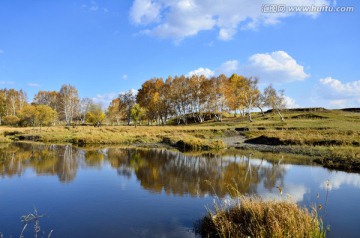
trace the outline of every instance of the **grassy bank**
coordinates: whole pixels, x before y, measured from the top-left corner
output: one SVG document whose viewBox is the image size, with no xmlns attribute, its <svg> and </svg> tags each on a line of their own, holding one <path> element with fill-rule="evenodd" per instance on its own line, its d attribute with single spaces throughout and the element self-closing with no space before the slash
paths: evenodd
<svg viewBox="0 0 360 238">
<path fill-rule="evenodd" d="M 132 145 L 137 144 L 141 144 L 164 143 L 184 151 L 195 150 L 202 150 L 221 149 L 227 147 L 220 139 L 233 134 L 237 132 L 229 130 L 225 127 L 219 127 L 215 129 L 206 126 L 202 127 L 194 126 L 139 126 L 136 128 L 129 126 L 104 126 L 100 127 L 84 126 L 71 127 L 55 126 L 57 127 L 35 128 L 21 128 L 1 127 L 0 135 L 0 142 L 9 142 L 15 140 L 30 140 L 48 143 L 71 143 L 77 145 L 106 144 Z"/>
<path fill-rule="evenodd" d="M 359 172 L 360 168 L 360 112 L 347 112 L 339 110 L 325 110 L 323 111 L 287 111 L 283 113 L 286 122 L 281 122 L 276 114 L 268 113 L 263 116 L 259 113 L 253 113 L 253 122 L 249 123 L 247 117 L 227 117 L 221 122 L 209 121 L 201 124 L 158 126 L 139 126 L 135 128 L 131 126 L 107 126 L 97 127 L 87 126 L 65 127 L 61 126 L 40 128 L 22 128 L 0 127 L 0 142 L 9 142 L 15 140 L 29 140 L 54 143 L 70 143 L 78 145 L 105 144 L 134 145 L 142 145 L 161 144 L 177 148 L 183 151 L 191 151 L 216 150 L 232 147 L 248 147 L 262 151 L 281 152 L 306 155 L 313 157 L 315 161 L 327 167 Z"/>
<path fill-rule="evenodd" d="M 318 237 L 326 237 L 326 233 L 322 228 L 322 224 L 318 217 L 315 207 L 310 213 L 306 208 L 299 207 L 295 202 L 288 200 L 264 200 L 259 197 L 251 197 L 240 195 L 236 201 L 231 204 L 216 204 L 215 210 L 202 219 L 196 227 L 197 232 L 203 237 L 260 237 L 297 237 L 302 238 L 307 237 L 311 238 Z"/>
</svg>

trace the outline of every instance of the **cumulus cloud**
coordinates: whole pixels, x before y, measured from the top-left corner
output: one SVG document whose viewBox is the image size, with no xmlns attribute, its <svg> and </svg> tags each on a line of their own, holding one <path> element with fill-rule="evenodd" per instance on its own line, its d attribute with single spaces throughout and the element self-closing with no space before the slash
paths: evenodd
<svg viewBox="0 0 360 238">
<path fill-rule="evenodd" d="M 239 62 L 236 60 L 230 60 L 221 64 L 221 65 L 217 70 L 216 68 L 216 72 L 218 75 L 221 74 L 229 75 L 235 73 L 239 68 Z"/>
<path fill-rule="evenodd" d="M 211 70 L 207 68 L 203 68 L 201 67 L 199 68 L 191 71 L 186 75 L 190 76 L 195 75 L 199 75 L 197 76 L 203 75 L 208 78 L 214 76 L 214 71 Z"/>
<path fill-rule="evenodd" d="M 310 76 L 309 74 L 305 73 L 303 66 L 297 63 L 298 62 L 284 51 L 277 51 L 271 53 L 255 54 L 249 57 L 248 62 L 244 64 L 240 64 L 237 60 L 230 60 L 223 63 L 217 68 L 214 71 L 208 68 L 202 67 L 196 70 L 189 72 L 189 74 L 197 74 L 202 73 L 205 75 L 204 70 L 205 71 L 212 75 L 210 76 L 223 74 L 228 75 L 235 73 L 241 74 L 247 76 L 255 76 L 259 77 L 261 83 L 285 83 L 304 80 Z M 296 104 L 289 100 L 290 105 L 296 106 Z"/>
<path fill-rule="evenodd" d="M 145 25 L 157 21 L 160 13 L 160 4 L 151 0 L 135 0 L 133 4 L 130 11 L 130 17 L 132 21 L 136 24 L 141 24 Z"/>
<path fill-rule="evenodd" d="M 247 64 L 243 68 L 244 73 L 248 75 L 254 75 L 259 76 L 262 82 L 271 83 L 283 83 L 295 81 L 301 81 L 311 76 L 305 72 L 303 66 L 297 63 L 297 61 L 284 51 L 276 51 L 271 53 L 255 54 L 250 57 Z"/>
<path fill-rule="evenodd" d="M 329 104 L 336 107 L 348 107 L 355 106 L 360 104 L 360 80 L 345 83 L 331 77 L 327 77 L 319 80 L 320 84 L 318 87 L 318 92 L 319 96 L 325 99 L 329 100 Z"/>
<path fill-rule="evenodd" d="M 288 96 L 284 96 L 285 104 L 286 108 L 299 108 L 300 106 L 296 103 L 294 99 Z"/>
<path fill-rule="evenodd" d="M 324 189 L 335 190 L 339 189 L 343 186 L 346 185 L 350 185 L 356 188 L 360 188 L 360 175 L 356 174 L 352 174 L 343 172 L 339 172 L 335 173 L 331 173 L 329 176 L 329 183 L 328 181 L 324 181 L 320 184 L 320 188 Z"/>
<path fill-rule="evenodd" d="M 264 12 L 264 1 L 242 0 L 224 0 L 220 1 L 206 0 L 180 0 L 176 1 L 162 0 L 135 0 L 130 11 L 130 19 L 134 24 L 146 26 L 142 32 L 162 38 L 169 38 L 178 40 L 195 35 L 202 31 L 217 29 L 219 39 L 224 40 L 231 40 L 236 33 L 238 29 L 253 29 L 263 25 L 270 25 L 277 24 L 283 18 L 296 14 L 308 15 L 314 17 L 320 13 L 314 12 L 304 12 L 292 13 L 287 11 L 276 13 L 268 13 Z M 312 6 L 310 5 L 320 6 L 329 5 L 328 0 L 291 0 L 293 6 Z M 284 0 L 269 0 L 265 4 L 289 4 Z"/>
<path fill-rule="evenodd" d="M 343 83 L 339 80 L 335 79 L 331 77 L 328 77 L 320 79 L 320 84 L 321 82 L 322 86 L 326 88 L 329 93 L 326 95 L 330 98 L 341 99 L 347 98 L 356 97 L 360 98 L 360 80 L 344 83 Z"/>
</svg>

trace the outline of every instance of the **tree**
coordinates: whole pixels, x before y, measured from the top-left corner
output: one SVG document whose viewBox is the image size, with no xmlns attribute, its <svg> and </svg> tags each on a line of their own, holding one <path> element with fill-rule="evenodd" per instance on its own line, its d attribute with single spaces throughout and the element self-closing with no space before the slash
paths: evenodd
<svg viewBox="0 0 360 238">
<path fill-rule="evenodd" d="M 5 125 L 9 125 L 14 126 L 21 120 L 16 116 L 8 115 L 10 116 L 4 116 L 2 120 Z"/>
<path fill-rule="evenodd" d="M 36 115 L 35 116 L 35 123 L 39 125 L 40 126 L 40 130 L 43 125 L 49 125 L 54 124 L 55 121 L 58 116 L 57 112 L 49 106 L 45 105 L 39 105 L 35 106 Z"/>
<path fill-rule="evenodd" d="M 88 111 L 89 111 L 90 107 L 93 104 L 93 100 L 89 98 L 82 98 L 79 104 L 79 116 L 80 122 L 81 124 L 85 124 Z"/>
<path fill-rule="evenodd" d="M 35 96 L 33 100 L 33 103 L 39 105 L 46 105 L 50 107 L 56 111 L 59 112 L 60 106 L 60 96 L 58 92 L 54 91 L 39 91 Z"/>
<path fill-rule="evenodd" d="M 257 87 L 258 80 L 259 79 L 250 77 L 251 78 L 245 78 L 245 83 L 243 92 L 244 96 L 244 104 L 247 108 L 248 111 L 249 121 L 252 122 L 251 111 L 255 105 L 260 93 L 260 92 Z"/>
<path fill-rule="evenodd" d="M 2 123 L 2 119 L 5 115 L 6 116 L 7 109 L 6 98 L 6 91 L 4 90 L 0 90 L 0 126 Z"/>
<path fill-rule="evenodd" d="M 244 108 L 244 92 L 246 81 L 245 82 L 245 77 L 237 75 L 238 74 L 233 74 L 228 80 L 225 85 L 225 91 L 226 103 L 229 109 L 235 112 L 235 117 L 236 115 L 238 110 L 240 110 Z"/>
<path fill-rule="evenodd" d="M 286 107 L 285 105 L 284 90 L 280 90 L 278 93 L 272 86 L 273 85 L 269 85 L 268 87 L 264 89 L 264 94 L 266 105 L 267 106 L 271 108 L 272 108 L 272 110 L 277 112 L 282 122 L 284 119 L 280 112 L 280 111 Z"/>
<path fill-rule="evenodd" d="M 128 125 L 130 125 L 131 121 L 131 109 L 136 102 L 136 98 L 134 93 L 131 89 L 127 92 L 119 94 L 118 99 L 119 97 L 119 111 L 124 112 L 127 122 Z"/>
<path fill-rule="evenodd" d="M 259 92 L 257 99 L 256 97 L 255 105 L 258 109 L 259 108 L 262 114 L 263 117 L 265 115 L 263 110 L 266 105 L 266 99 L 264 95 L 264 93 Z"/>
<path fill-rule="evenodd" d="M 100 126 L 105 118 L 106 115 L 105 114 L 101 108 L 101 105 L 92 103 L 92 104 L 89 105 L 89 107 L 88 111 L 86 115 L 86 121 L 94 125 L 95 126 Z"/>
<path fill-rule="evenodd" d="M 25 125 L 30 125 L 34 127 L 35 127 L 36 117 L 36 107 L 33 105 L 25 105 L 20 113 L 21 123 Z"/>
<path fill-rule="evenodd" d="M 140 88 L 136 97 L 136 101 L 140 106 L 144 108 L 148 120 L 148 124 L 151 124 L 154 119 L 159 126 L 160 124 L 165 125 L 169 112 L 170 108 L 168 104 L 169 103 L 168 94 L 169 85 L 165 84 L 162 78 L 154 78 L 149 80 L 142 84 L 141 90 Z"/>
<path fill-rule="evenodd" d="M 169 89 L 172 103 L 177 120 L 177 123 L 180 124 L 182 119 L 185 125 L 186 124 L 187 124 L 188 113 L 190 112 L 190 102 L 189 91 L 190 93 L 188 79 L 183 75 L 179 76 L 181 77 L 175 76 L 173 80 L 170 76 L 167 80 L 167 83 L 169 83 L 170 87 Z"/>
<path fill-rule="evenodd" d="M 226 107 L 226 84 L 228 80 L 226 76 L 224 74 L 220 74 L 215 80 L 214 78 L 215 89 L 214 89 L 216 96 L 215 103 L 214 107 L 213 112 L 215 116 L 217 121 L 222 121 L 222 114 L 224 110 Z"/>
<path fill-rule="evenodd" d="M 124 115 L 123 111 L 120 111 L 120 98 L 116 98 L 112 100 L 107 110 L 107 116 L 111 123 L 112 122 L 116 122 L 116 126 L 117 124 L 119 127 L 121 119 L 125 116 Z"/>
<path fill-rule="evenodd" d="M 70 85 L 63 85 L 60 90 L 59 92 L 61 109 L 61 114 L 63 120 L 64 118 L 66 125 L 71 125 L 72 121 L 78 110 L 79 100 L 78 92 L 76 88 L 73 86 L 69 84 Z"/>
<path fill-rule="evenodd" d="M 135 127 L 136 129 L 137 125 L 138 122 L 144 114 L 144 109 L 140 107 L 140 105 L 136 103 L 131 109 L 131 117 L 134 121 Z"/>
</svg>

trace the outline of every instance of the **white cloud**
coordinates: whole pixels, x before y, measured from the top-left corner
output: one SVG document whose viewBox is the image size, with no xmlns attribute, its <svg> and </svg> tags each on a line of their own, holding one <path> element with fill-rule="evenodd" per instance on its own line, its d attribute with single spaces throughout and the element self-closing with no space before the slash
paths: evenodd
<svg viewBox="0 0 360 238">
<path fill-rule="evenodd" d="M 130 11 L 130 19 L 136 24 L 146 26 L 142 32 L 162 38 L 168 38 L 178 40 L 191 36 L 197 35 L 201 31 L 217 29 L 218 33 L 218 37 L 222 40 L 231 40 L 236 33 L 238 29 L 253 29 L 263 25 L 271 25 L 279 23 L 281 19 L 296 14 L 303 15 L 316 16 L 320 13 L 313 12 L 291 13 L 287 11 L 279 13 L 271 13 L 261 12 L 264 8 L 265 4 L 273 5 L 280 4 L 289 4 L 289 2 L 284 0 L 270 0 L 265 2 L 261 1 L 245 0 L 224 0 L 220 1 L 208 0 L 135 0 Z M 318 6 L 329 5 L 328 0 L 292 0 L 290 5 L 299 6 Z"/>
<path fill-rule="evenodd" d="M 122 77 L 123 80 L 128 80 L 128 77 L 125 73 Z"/>
<path fill-rule="evenodd" d="M 230 60 L 225 62 L 217 69 L 216 70 L 216 74 L 221 74 L 230 75 L 236 72 L 239 68 L 239 62 L 236 60 Z"/>
<path fill-rule="evenodd" d="M 135 0 L 133 4 L 130 11 L 130 17 L 134 23 L 139 24 L 143 24 L 145 25 L 158 20 L 158 19 L 160 12 L 160 4 L 156 3 L 151 0 Z"/>
<path fill-rule="evenodd" d="M 309 77 L 310 75 L 304 72 L 304 67 L 298 64 L 297 61 L 285 52 L 283 51 L 277 51 L 272 53 L 256 54 L 250 56 L 247 63 L 242 65 L 236 60 L 230 60 L 225 62 L 221 64 L 222 65 L 214 70 L 203 67 L 189 72 L 189 75 L 194 74 L 202 74 L 207 75 L 203 72 L 207 72 L 210 76 L 216 75 L 216 76 L 221 74 L 230 75 L 236 73 L 247 76 L 255 76 L 259 77 L 261 83 L 284 83 L 296 81 L 303 80 Z M 289 105 L 295 106 L 295 103 Z M 290 100 L 289 103 L 293 103 Z"/>
<path fill-rule="evenodd" d="M 328 103 L 333 106 L 338 107 L 349 107 L 358 106 L 360 102 L 360 80 L 349 82 L 344 83 L 339 80 L 335 79 L 331 77 L 327 77 L 319 80 L 320 84 L 317 91 L 320 97 L 324 99 L 329 100 Z"/>
<path fill-rule="evenodd" d="M 90 99 L 92 99 L 94 103 L 99 104 L 100 104 L 104 107 L 107 108 L 108 106 L 111 102 L 114 99 L 119 95 L 126 93 L 129 91 L 130 91 L 135 95 L 137 95 L 138 91 L 139 90 L 133 89 L 131 89 L 131 90 L 119 92 L 120 93 L 110 92 L 112 93 L 98 94 L 94 97 Z"/>
<path fill-rule="evenodd" d="M 308 193 L 309 191 L 310 190 L 303 185 L 295 184 L 287 184 L 283 189 L 284 195 L 279 194 L 277 190 L 276 189 L 276 193 L 272 193 L 268 192 L 261 193 L 261 196 L 266 199 L 271 200 L 275 200 L 273 199 L 279 200 L 283 200 L 290 199 L 291 201 L 298 202 L 302 202 L 304 198 L 304 195 Z"/>
<path fill-rule="evenodd" d="M 0 85 L 14 85 L 14 82 L 10 81 L 0 81 Z"/>
<path fill-rule="evenodd" d="M 343 83 L 339 80 L 335 79 L 331 77 L 326 77 L 328 78 L 324 78 L 320 79 L 320 83 L 327 89 L 329 93 L 328 95 L 330 98 L 341 99 L 352 97 L 356 97 L 360 98 L 360 80 L 344 83 Z"/>
<path fill-rule="evenodd" d="M 201 67 L 195 70 L 190 71 L 188 74 L 188 76 L 196 75 L 201 76 L 199 75 L 203 75 L 208 78 L 214 76 L 214 71 L 211 70 L 207 68 L 203 68 Z"/>
<path fill-rule="evenodd" d="M 331 173 L 329 176 L 329 184 L 328 181 L 324 181 L 320 184 L 320 188 L 332 190 L 336 190 L 341 188 L 342 186 L 346 185 L 350 185 L 356 188 L 360 188 L 360 175 L 358 174 L 354 174 L 342 172 L 338 172 L 334 173 Z"/>
<path fill-rule="evenodd" d="M 276 51 L 271 53 L 257 54 L 252 55 L 249 59 L 247 64 L 243 68 L 244 74 L 258 76 L 262 82 L 271 83 L 282 83 L 296 81 L 301 81 L 311 76 L 304 72 L 304 67 L 296 62 L 297 61 L 284 51 Z"/>
<path fill-rule="evenodd" d="M 40 87 L 40 85 L 36 83 L 28 83 L 28 86 L 33 87 Z"/>
<path fill-rule="evenodd" d="M 293 98 L 286 96 L 284 96 L 285 102 L 286 109 L 287 108 L 298 108 L 300 107 L 295 101 Z"/>
<path fill-rule="evenodd" d="M 94 103 L 104 105 L 102 106 L 106 107 L 110 104 L 112 100 L 116 98 L 119 95 L 116 93 L 108 93 L 106 94 L 98 94 L 94 97 L 92 99 Z"/>
</svg>

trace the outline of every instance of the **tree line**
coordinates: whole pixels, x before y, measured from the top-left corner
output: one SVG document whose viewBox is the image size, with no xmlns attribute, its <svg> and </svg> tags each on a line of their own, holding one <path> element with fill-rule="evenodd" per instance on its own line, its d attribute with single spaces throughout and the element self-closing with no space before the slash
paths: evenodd
<svg viewBox="0 0 360 238">
<path fill-rule="evenodd" d="M 284 120 L 280 112 L 285 107 L 284 92 L 275 90 L 270 84 L 262 93 L 258 88 L 258 79 L 254 77 L 246 77 L 234 74 L 229 77 L 222 74 L 217 77 L 206 78 L 202 75 L 193 75 L 189 77 L 183 75 L 179 76 L 169 77 L 165 80 L 161 78 L 153 78 L 144 82 L 138 91 L 130 90 L 124 93 L 120 93 L 110 104 L 104 112 L 101 105 L 94 103 L 92 99 L 79 97 L 77 89 L 70 84 L 62 86 L 59 91 L 39 91 L 34 97 L 31 103 L 28 103 L 26 94 L 23 90 L 5 89 L 0 89 L 0 124 L 16 126 L 47 126 L 61 124 L 69 125 L 90 123 L 96 126 L 100 125 L 107 119 L 110 124 L 119 125 L 123 123 L 136 125 L 141 121 L 145 121 L 149 124 L 166 125 L 169 119 L 173 118 L 177 124 L 192 122 L 200 123 L 212 119 L 221 122 L 225 111 L 246 116 L 252 121 L 251 111 L 256 107 L 263 113 L 264 108 L 270 108 L 277 112 L 282 120 Z"/>
<path fill-rule="evenodd" d="M 136 94 L 132 90 L 121 94 L 113 100 L 108 108 L 107 113 L 110 122 L 114 123 L 119 125 L 123 119 L 130 125 L 133 113 L 131 109 L 135 106 L 141 108 L 142 117 L 147 120 L 148 125 L 154 123 L 164 126 L 169 118 L 174 118 L 178 124 L 182 123 L 187 124 L 189 120 L 201 123 L 206 120 L 213 119 L 221 122 L 224 112 L 231 112 L 235 114 L 247 115 L 251 123 L 252 119 L 251 113 L 254 108 L 258 108 L 264 115 L 264 108 L 270 108 L 277 112 L 281 120 L 284 120 L 280 112 L 285 106 L 284 90 L 276 91 L 271 84 L 261 92 L 258 88 L 258 78 L 254 77 L 245 77 L 240 75 L 234 74 L 229 77 L 222 74 L 217 77 L 206 78 L 204 75 L 194 75 L 187 77 L 183 75 L 179 76 L 169 77 L 165 80 L 161 78 L 153 78 L 144 82 Z"/>
<path fill-rule="evenodd" d="M 83 124 L 87 122 L 96 125 L 100 125 L 105 118 L 105 114 L 101 108 L 101 106 L 94 103 L 91 99 L 87 98 L 80 99 L 76 88 L 71 85 L 63 85 L 59 91 L 39 91 L 34 97 L 32 103 L 27 103 L 27 95 L 22 90 L 18 91 L 14 89 L 0 89 L 0 124 L 15 126 L 47 126 L 60 124 L 71 125 L 74 123 Z"/>
</svg>

